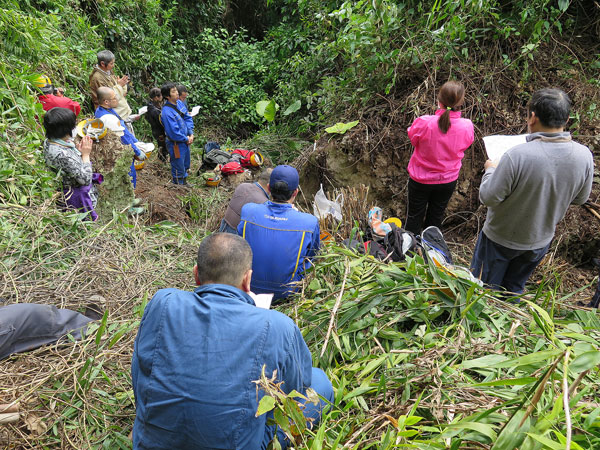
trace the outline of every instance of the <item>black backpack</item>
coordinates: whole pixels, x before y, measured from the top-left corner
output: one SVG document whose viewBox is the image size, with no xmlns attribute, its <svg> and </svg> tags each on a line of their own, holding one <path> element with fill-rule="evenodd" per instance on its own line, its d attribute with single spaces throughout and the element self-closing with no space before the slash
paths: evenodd
<svg viewBox="0 0 600 450">
<path fill-rule="evenodd" d="M 395 262 L 405 261 L 407 254 L 416 252 L 418 248 L 418 243 L 414 234 L 402 228 L 397 227 L 395 224 L 391 224 L 392 230 L 384 237 L 383 246 L 388 254 L 391 254 L 391 260 Z"/>
<path fill-rule="evenodd" d="M 202 165 L 199 170 L 199 172 L 203 171 L 212 170 L 219 164 L 225 164 L 233 160 L 232 154 L 226 151 L 221 150 L 219 144 L 213 141 L 208 141 L 204 148 L 204 151 L 202 157 Z"/>
</svg>

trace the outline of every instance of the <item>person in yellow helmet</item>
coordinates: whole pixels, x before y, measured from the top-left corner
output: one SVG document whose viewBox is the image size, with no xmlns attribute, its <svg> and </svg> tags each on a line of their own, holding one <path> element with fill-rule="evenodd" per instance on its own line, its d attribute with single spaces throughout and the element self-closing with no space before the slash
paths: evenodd
<svg viewBox="0 0 600 450">
<path fill-rule="evenodd" d="M 37 97 L 42 105 L 44 111 L 48 111 L 53 108 L 58 107 L 69 109 L 77 116 L 82 108 L 79 103 L 69 98 L 64 96 L 64 90 L 54 88 L 51 81 L 47 75 L 41 75 L 34 81 L 34 85 L 43 93 Z"/>
</svg>

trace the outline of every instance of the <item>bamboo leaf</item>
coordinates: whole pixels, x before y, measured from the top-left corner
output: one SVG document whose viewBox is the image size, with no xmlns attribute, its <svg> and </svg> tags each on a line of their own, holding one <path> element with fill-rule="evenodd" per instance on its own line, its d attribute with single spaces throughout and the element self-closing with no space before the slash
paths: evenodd
<svg viewBox="0 0 600 450">
<path fill-rule="evenodd" d="M 275 406 L 275 402 L 276 402 L 275 398 L 272 397 L 268 395 L 266 395 L 261 398 L 255 416 L 258 417 L 267 412 L 272 411 Z"/>
</svg>

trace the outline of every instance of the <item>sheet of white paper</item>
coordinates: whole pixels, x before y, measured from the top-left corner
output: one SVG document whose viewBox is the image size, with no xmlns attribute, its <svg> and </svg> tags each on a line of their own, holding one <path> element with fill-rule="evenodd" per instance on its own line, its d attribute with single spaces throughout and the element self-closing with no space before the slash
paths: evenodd
<svg viewBox="0 0 600 450">
<path fill-rule="evenodd" d="M 521 135 L 492 135 L 483 137 L 486 151 L 489 159 L 498 162 L 502 156 L 506 151 L 515 146 L 526 143 L 526 138 L 529 134 L 523 134 Z"/>
<path fill-rule="evenodd" d="M 148 109 L 148 107 L 146 106 L 142 107 L 138 110 L 138 115 L 142 115 L 146 113 Z"/>
<path fill-rule="evenodd" d="M 193 118 L 195 116 L 199 113 L 200 109 L 200 106 L 194 106 L 191 111 L 190 114 Z"/>
<path fill-rule="evenodd" d="M 257 307 L 265 309 L 269 309 L 273 298 L 274 294 L 256 294 L 252 292 L 247 293 L 252 297 Z"/>
</svg>

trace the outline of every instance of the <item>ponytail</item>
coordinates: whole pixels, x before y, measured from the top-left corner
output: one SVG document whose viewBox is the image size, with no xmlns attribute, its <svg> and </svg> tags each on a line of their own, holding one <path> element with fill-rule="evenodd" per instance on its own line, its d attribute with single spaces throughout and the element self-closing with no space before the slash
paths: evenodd
<svg viewBox="0 0 600 450">
<path fill-rule="evenodd" d="M 453 111 L 459 110 L 464 100 L 464 87 L 461 82 L 453 81 L 447 81 L 441 88 L 438 94 L 438 100 L 441 105 L 443 105 L 446 109 L 442 115 L 438 118 L 438 127 L 443 134 L 447 133 L 451 125 L 450 116 L 450 112 Z"/>
<path fill-rule="evenodd" d="M 438 123 L 438 127 L 443 134 L 447 133 L 451 125 L 450 118 L 450 114 L 451 108 L 448 107 L 440 117 L 439 116 Z"/>
</svg>

